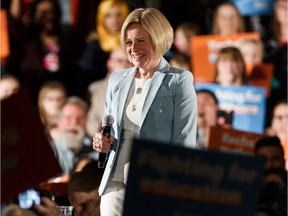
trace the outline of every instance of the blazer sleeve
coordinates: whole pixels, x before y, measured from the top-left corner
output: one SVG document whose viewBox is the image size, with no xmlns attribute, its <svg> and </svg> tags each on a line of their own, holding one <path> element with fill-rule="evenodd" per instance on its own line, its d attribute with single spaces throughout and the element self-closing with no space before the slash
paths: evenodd
<svg viewBox="0 0 288 216">
<path fill-rule="evenodd" d="M 184 143 L 184 147 L 195 148 L 196 144 L 196 139 L 197 117 L 197 99 L 195 90 L 193 82 L 194 81 L 192 73 L 188 71 L 183 71 L 180 75 L 175 88 L 174 98 L 175 102 L 174 117 L 174 132 L 173 139 L 175 143 L 179 142 Z"/>
</svg>

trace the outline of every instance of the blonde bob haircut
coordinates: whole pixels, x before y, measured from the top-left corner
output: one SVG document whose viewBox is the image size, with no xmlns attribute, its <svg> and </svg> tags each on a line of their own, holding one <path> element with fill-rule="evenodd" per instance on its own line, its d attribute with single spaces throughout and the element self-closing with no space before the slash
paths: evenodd
<svg viewBox="0 0 288 216">
<path fill-rule="evenodd" d="M 154 8 L 140 8 L 131 12 L 128 16 L 123 24 L 121 31 L 121 44 L 123 48 L 126 48 L 126 32 L 128 27 L 132 24 L 140 24 L 149 35 L 152 41 L 153 47 L 157 58 L 158 57 L 162 57 L 171 47 L 173 42 L 174 34 L 173 29 L 169 22 L 162 13 L 158 10 Z"/>
</svg>

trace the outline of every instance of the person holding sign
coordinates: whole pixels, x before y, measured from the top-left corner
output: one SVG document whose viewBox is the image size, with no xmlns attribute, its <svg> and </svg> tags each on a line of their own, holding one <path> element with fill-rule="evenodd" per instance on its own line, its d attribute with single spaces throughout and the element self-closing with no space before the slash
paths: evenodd
<svg viewBox="0 0 288 216">
<path fill-rule="evenodd" d="M 190 71 L 178 69 L 171 66 L 162 56 L 170 49 L 173 42 L 173 30 L 169 22 L 159 10 L 152 8 L 140 8 L 131 12 L 123 24 L 121 32 L 121 43 L 127 53 L 129 61 L 133 63 L 134 67 L 116 72 L 112 73 L 109 82 L 106 101 L 106 106 L 105 113 L 114 117 L 113 129 L 109 138 L 105 137 L 101 132 L 97 132 L 93 139 L 93 148 L 97 151 L 103 153 L 109 153 L 109 157 L 99 189 L 99 193 L 101 196 L 101 216 L 114 215 L 122 215 L 123 204 L 126 185 L 126 179 L 129 166 L 129 155 L 132 142 L 135 137 L 145 140 L 158 141 L 194 149 L 196 140 L 197 112 L 197 100 L 195 90 L 193 84 L 194 77 Z"/>
<path fill-rule="evenodd" d="M 238 48 L 234 47 L 226 47 L 221 49 L 220 48 L 215 64 L 215 82 L 221 84 L 219 85 L 228 86 L 236 86 L 245 85 L 249 84 L 249 80 L 246 73 L 245 65 L 243 57 L 241 53 Z"/>
</svg>

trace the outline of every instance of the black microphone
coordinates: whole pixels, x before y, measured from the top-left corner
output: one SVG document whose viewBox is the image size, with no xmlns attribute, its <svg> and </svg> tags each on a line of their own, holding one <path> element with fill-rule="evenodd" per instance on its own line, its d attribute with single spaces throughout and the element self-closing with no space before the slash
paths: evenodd
<svg viewBox="0 0 288 216">
<path fill-rule="evenodd" d="M 110 137 L 110 135 L 113 122 L 114 124 L 114 120 L 113 116 L 110 115 L 106 115 L 108 116 L 105 116 L 102 122 L 102 135 L 108 138 Z M 101 153 L 100 151 L 98 161 L 98 168 L 104 168 L 105 166 L 106 159 L 107 155 L 106 153 Z"/>
</svg>

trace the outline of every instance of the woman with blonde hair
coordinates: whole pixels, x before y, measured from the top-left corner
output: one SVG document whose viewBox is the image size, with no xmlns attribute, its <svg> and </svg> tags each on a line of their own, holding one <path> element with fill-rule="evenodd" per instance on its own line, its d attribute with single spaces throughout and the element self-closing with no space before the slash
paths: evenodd
<svg viewBox="0 0 288 216">
<path fill-rule="evenodd" d="M 129 6 L 125 1 L 121 0 L 102 0 L 98 6 L 96 16 L 96 33 L 94 38 L 86 44 L 82 57 L 80 58 L 79 65 L 84 75 L 84 86 L 88 85 L 92 82 L 104 78 L 107 72 L 106 63 L 109 57 L 109 53 L 114 49 L 120 46 L 120 34 L 122 25 L 129 12 Z"/>
<path fill-rule="evenodd" d="M 191 71 L 180 69 L 173 67 L 165 60 L 163 56 L 172 46 L 174 34 L 173 29 L 169 22 L 161 12 L 154 8 L 138 8 L 130 13 L 123 25 L 121 33 L 121 42 L 123 49 L 124 47 L 129 60 L 134 66 L 111 74 L 109 81 L 106 100 L 105 115 L 111 115 L 114 120 L 112 133 L 109 138 L 105 136 L 100 132 L 96 132 L 93 141 L 93 147 L 97 152 L 106 153 L 110 152 L 108 160 L 99 189 L 99 193 L 101 196 L 101 202 L 100 206 L 101 216 L 110 216 L 123 215 L 123 204 L 130 161 L 129 155 L 134 138 L 147 139 L 176 145 L 189 148 L 194 148 L 196 144 L 197 110 L 197 100 L 195 90 L 193 85 L 194 79 L 193 75 Z M 105 163 L 106 155 L 102 161 L 99 156 L 99 161 Z"/>
</svg>

